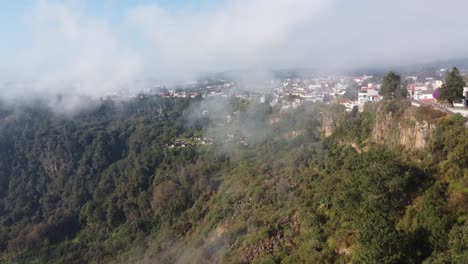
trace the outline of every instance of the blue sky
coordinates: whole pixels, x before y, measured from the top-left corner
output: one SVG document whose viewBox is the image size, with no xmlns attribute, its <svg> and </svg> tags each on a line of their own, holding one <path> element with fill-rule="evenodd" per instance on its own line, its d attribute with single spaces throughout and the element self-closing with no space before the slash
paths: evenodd
<svg viewBox="0 0 468 264">
<path fill-rule="evenodd" d="M 0 0 L 0 60 L 11 59 L 19 49 L 28 47 L 31 41 L 29 29 L 25 22 L 28 20 L 26 15 L 27 11 L 39 1 L 35 0 Z M 82 1 L 68 1 L 69 3 L 78 2 L 85 7 L 87 15 L 104 19 L 117 28 L 120 26 L 119 22 L 129 9 L 150 4 L 156 4 L 161 7 L 170 10 L 190 9 L 194 10 L 214 7 L 224 1 L 222 0 L 125 0 L 84 0 Z M 133 41 L 131 45 L 139 46 Z M 126 32 L 118 32 L 124 36 Z M 68 2 L 66 1 L 54 1 L 57 2 Z"/>
<path fill-rule="evenodd" d="M 247 8 L 250 1 L 244 0 L 0 0 L 0 65 L 9 64 L 15 57 L 17 53 L 34 45 L 37 39 L 33 39 L 28 16 L 30 11 L 38 3 L 42 2 L 63 4 L 65 3 L 70 6 L 80 5 L 84 10 L 84 15 L 91 18 L 98 18 L 108 23 L 114 33 L 121 43 L 131 49 L 139 49 L 148 45 L 139 33 L 125 25 L 125 18 L 129 11 L 137 7 L 144 6 L 156 5 L 168 12 L 177 12 L 186 11 L 190 13 L 202 12 L 209 12 L 206 10 L 222 10 L 224 4 L 229 3 L 244 2 Z M 309 2 L 324 2 L 334 6 L 336 12 L 354 12 L 365 8 L 371 0 L 310 0 Z M 276 5 L 275 0 L 271 0 L 271 6 Z M 302 2 L 300 1 L 292 0 L 289 2 Z M 255 0 L 251 2 L 262 2 Z"/>
<path fill-rule="evenodd" d="M 7 61 L 13 58 L 18 51 L 29 47 L 34 43 L 28 22 L 27 12 L 36 4 L 40 2 L 59 3 L 66 3 L 72 6 L 78 3 L 84 10 L 86 16 L 102 19 L 108 23 L 116 35 L 123 43 L 131 48 L 138 48 L 145 46 L 145 42 L 129 28 L 122 24 L 125 17 L 130 10 L 140 6 L 156 5 L 170 12 L 179 12 L 182 10 L 195 12 L 204 11 L 221 7 L 226 3 L 239 2 L 250 2 L 245 0 L 0 0 L 0 60 Z M 327 2 L 333 5 L 335 12 L 359 12 L 359 10 L 364 10 L 374 1 L 368 0 L 309 0 L 312 2 Z M 462 0 L 447 0 L 450 1 L 464 1 Z M 421 2 L 421 0 L 417 0 L 414 2 Z M 274 0 L 272 0 L 272 5 L 274 5 Z M 436 2 L 431 0 L 429 2 Z M 415 16 L 418 15 L 416 11 Z"/>
<path fill-rule="evenodd" d="M 23 10 L 27 5 L 26 1 L 23 2 L 19 1 L 9 1 L 5 0 L 1 2 L 0 15 L 0 58 L 4 57 L 10 53 L 13 52 L 15 47 L 21 46 L 26 41 L 25 28 L 22 21 L 21 16 Z"/>
</svg>

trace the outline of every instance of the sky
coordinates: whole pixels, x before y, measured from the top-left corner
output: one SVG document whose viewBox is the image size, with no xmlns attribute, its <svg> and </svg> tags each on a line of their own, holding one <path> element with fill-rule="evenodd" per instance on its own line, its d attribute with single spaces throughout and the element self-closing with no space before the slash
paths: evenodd
<svg viewBox="0 0 468 264">
<path fill-rule="evenodd" d="M 116 0 L 0 0 L 0 82 L 15 81 L 29 82 L 26 88 L 0 86 L 3 98 L 15 98 L 26 94 L 77 93 L 92 96 L 99 96 L 133 80 L 150 78 L 165 81 L 193 78 L 201 73 L 245 69 L 280 69 L 302 67 L 336 69 L 413 64 L 449 59 L 468 58 L 468 35 L 465 31 L 468 27 L 468 0 L 352 0 L 138 0 L 134 1 Z M 82 82 L 81 88 L 71 88 L 63 84 L 72 81 Z"/>
<path fill-rule="evenodd" d="M 6 0 L 0 0 L 0 36 L 2 40 L 10 40 L 0 42 L 0 55 L 3 61 L 13 59 L 15 54 L 19 52 L 19 48 L 23 48 L 28 47 L 28 43 L 33 40 L 31 37 L 31 28 L 28 24 L 28 12 L 35 8 L 41 3 L 57 4 L 59 5 L 65 3 L 70 9 L 79 6 L 86 9 L 80 15 L 92 17 L 100 17 L 108 22 L 115 32 L 123 37 L 125 33 L 119 30 L 122 25 L 122 21 L 128 11 L 135 7 L 149 5 L 157 5 L 168 10 L 187 9 L 195 10 L 212 6 L 216 3 L 214 0 L 123 0 L 98 0 L 68 1 L 50 1 L 18 0 L 14 1 Z"/>
</svg>

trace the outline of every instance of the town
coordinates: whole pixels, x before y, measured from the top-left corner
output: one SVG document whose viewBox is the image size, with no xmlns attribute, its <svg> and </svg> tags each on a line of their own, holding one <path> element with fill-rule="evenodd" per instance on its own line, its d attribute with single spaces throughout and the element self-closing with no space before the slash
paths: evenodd
<svg viewBox="0 0 468 264">
<path fill-rule="evenodd" d="M 150 89 L 146 89 L 145 93 L 132 95 L 132 97 L 154 95 L 170 98 L 194 98 L 198 96 L 205 98 L 212 98 L 221 97 L 228 98 L 233 97 L 257 101 L 268 104 L 272 107 L 284 111 L 291 110 L 308 103 L 338 103 L 344 106 L 349 113 L 356 106 L 361 112 L 366 103 L 375 103 L 381 101 L 384 97 L 380 92 L 382 82 L 381 78 L 370 75 L 354 76 L 300 77 L 268 80 L 255 86 L 233 80 L 221 79 L 211 79 L 200 81 L 195 81 L 180 85 L 173 89 L 157 84 Z M 418 104 L 429 104 L 439 107 L 444 107 L 448 110 L 458 111 L 465 116 L 468 105 L 468 87 L 464 88 L 462 96 L 449 107 L 437 99 L 439 91 L 443 84 L 444 77 L 448 70 L 440 69 L 435 76 L 422 78 L 417 76 L 408 76 L 402 77 L 402 86 L 407 92 L 407 98 Z M 468 71 L 462 71 L 463 75 L 467 76 Z"/>
<path fill-rule="evenodd" d="M 400 98 L 409 100 L 413 106 L 430 106 L 445 112 L 459 113 L 468 117 L 468 87 L 464 87 L 463 92 L 464 96 L 457 99 L 450 105 L 443 101 L 438 99 L 444 84 L 444 79 L 447 74 L 448 69 L 441 69 L 430 77 L 407 76 L 402 77 L 390 71 L 384 78 L 370 75 L 348 76 L 302 77 L 290 76 L 269 80 L 259 83 L 251 84 L 227 78 L 211 78 L 178 85 L 173 88 L 168 88 L 155 83 L 152 89 L 147 89 L 144 93 L 134 94 L 130 97 L 143 98 L 150 96 L 154 96 L 166 98 L 185 98 L 210 100 L 215 102 L 219 102 L 231 99 L 268 105 L 276 115 L 269 119 L 270 125 L 278 123 L 281 118 L 281 114 L 295 111 L 310 104 L 318 103 L 327 104 L 341 104 L 346 111 L 364 111 L 365 105 L 378 103 L 387 96 L 382 90 L 382 86 L 388 76 L 395 78 L 399 81 L 398 87 L 403 90 Z M 170 148 L 184 148 L 197 145 L 210 145 L 216 142 L 249 146 L 249 135 L 240 130 L 234 124 L 239 117 L 239 112 L 229 112 L 217 117 L 217 125 L 219 130 L 223 131 L 221 138 L 215 138 L 211 135 L 198 135 L 191 138 L 182 138 L 166 145 Z M 212 115 L 221 113 L 210 113 L 211 109 L 207 107 L 199 109 L 201 116 L 212 117 Z M 301 131 L 290 131 L 283 136 L 290 138 L 300 135 Z"/>
</svg>

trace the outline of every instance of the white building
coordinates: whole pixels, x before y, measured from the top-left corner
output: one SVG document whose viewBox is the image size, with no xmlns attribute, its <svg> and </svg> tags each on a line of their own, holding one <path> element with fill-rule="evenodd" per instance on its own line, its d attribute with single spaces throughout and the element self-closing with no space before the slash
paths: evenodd
<svg viewBox="0 0 468 264">
<path fill-rule="evenodd" d="M 368 89 L 365 91 L 360 91 L 358 94 L 358 103 L 359 111 L 363 111 L 364 107 L 364 104 L 368 102 L 379 102 L 381 99 L 379 95 L 377 90 L 372 89 Z"/>
</svg>

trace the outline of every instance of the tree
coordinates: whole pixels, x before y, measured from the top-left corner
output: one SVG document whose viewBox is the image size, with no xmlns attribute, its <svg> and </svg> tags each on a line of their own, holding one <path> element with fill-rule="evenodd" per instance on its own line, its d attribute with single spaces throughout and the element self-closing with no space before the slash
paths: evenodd
<svg viewBox="0 0 468 264">
<path fill-rule="evenodd" d="M 432 250 L 439 251 L 446 249 L 448 240 L 448 234 L 453 221 L 449 217 L 443 213 L 444 207 L 447 203 L 446 196 L 447 187 L 439 183 L 437 183 L 425 192 L 421 211 L 417 217 L 422 229 L 428 232 L 428 241 Z"/>
<path fill-rule="evenodd" d="M 394 225 L 384 214 L 378 211 L 369 211 L 361 220 L 358 224 L 359 232 L 357 238 L 359 246 L 354 256 L 356 263 L 402 263 L 405 258 L 404 253 L 405 242 L 402 236 L 399 234 Z"/>
<path fill-rule="evenodd" d="M 458 69 L 455 66 L 447 75 L 445 78 L 444 83 L 440 89 L 440 93 L 439 100 L 447 102 L 451 105 L 453 106 L 454 101 L 463 97 L 463 88 L 466 84 Z"/>
<path fill-rule="evenodd" d="M 350 100 L 357 100 L 358 97 L 359 87 L 358 83 L 354 82 L 356 81 L 352 81 L 348 86 L 344 95 L 345 97 L 346 98 Z"/>
<path fill-rule="evenodd" d="M 468 223 L 466 222 L 463 224 L 455 224 L 449 234 L 449 240 L 448 244 L 449 248 L 450 261 L 453 263 L 466 263 L 468 260 Z"/>
<path fill-rule="evenodd" d="M 406 98 L 408 94 L 407 93 L 406 87 L 402 86 L 401 76 L 392 71 L 390 71 L 390 72 L 386 74 L 383 80 L 382 85 L 380 89 L 379 94 L 387 98 Z"/>
<path fill-rule="evenodd" d="M 153 197 L 151 205 L 154 211 L 157 215 L 165 215 L 165 216 L 177 214 L 180 210 L 184 208 L 186 201 L 186 194 L 180 185 L 179 185 L 173 181 L 167 180 L 157 185 L 156 185 L 153 191 Z"/>
</svg>

